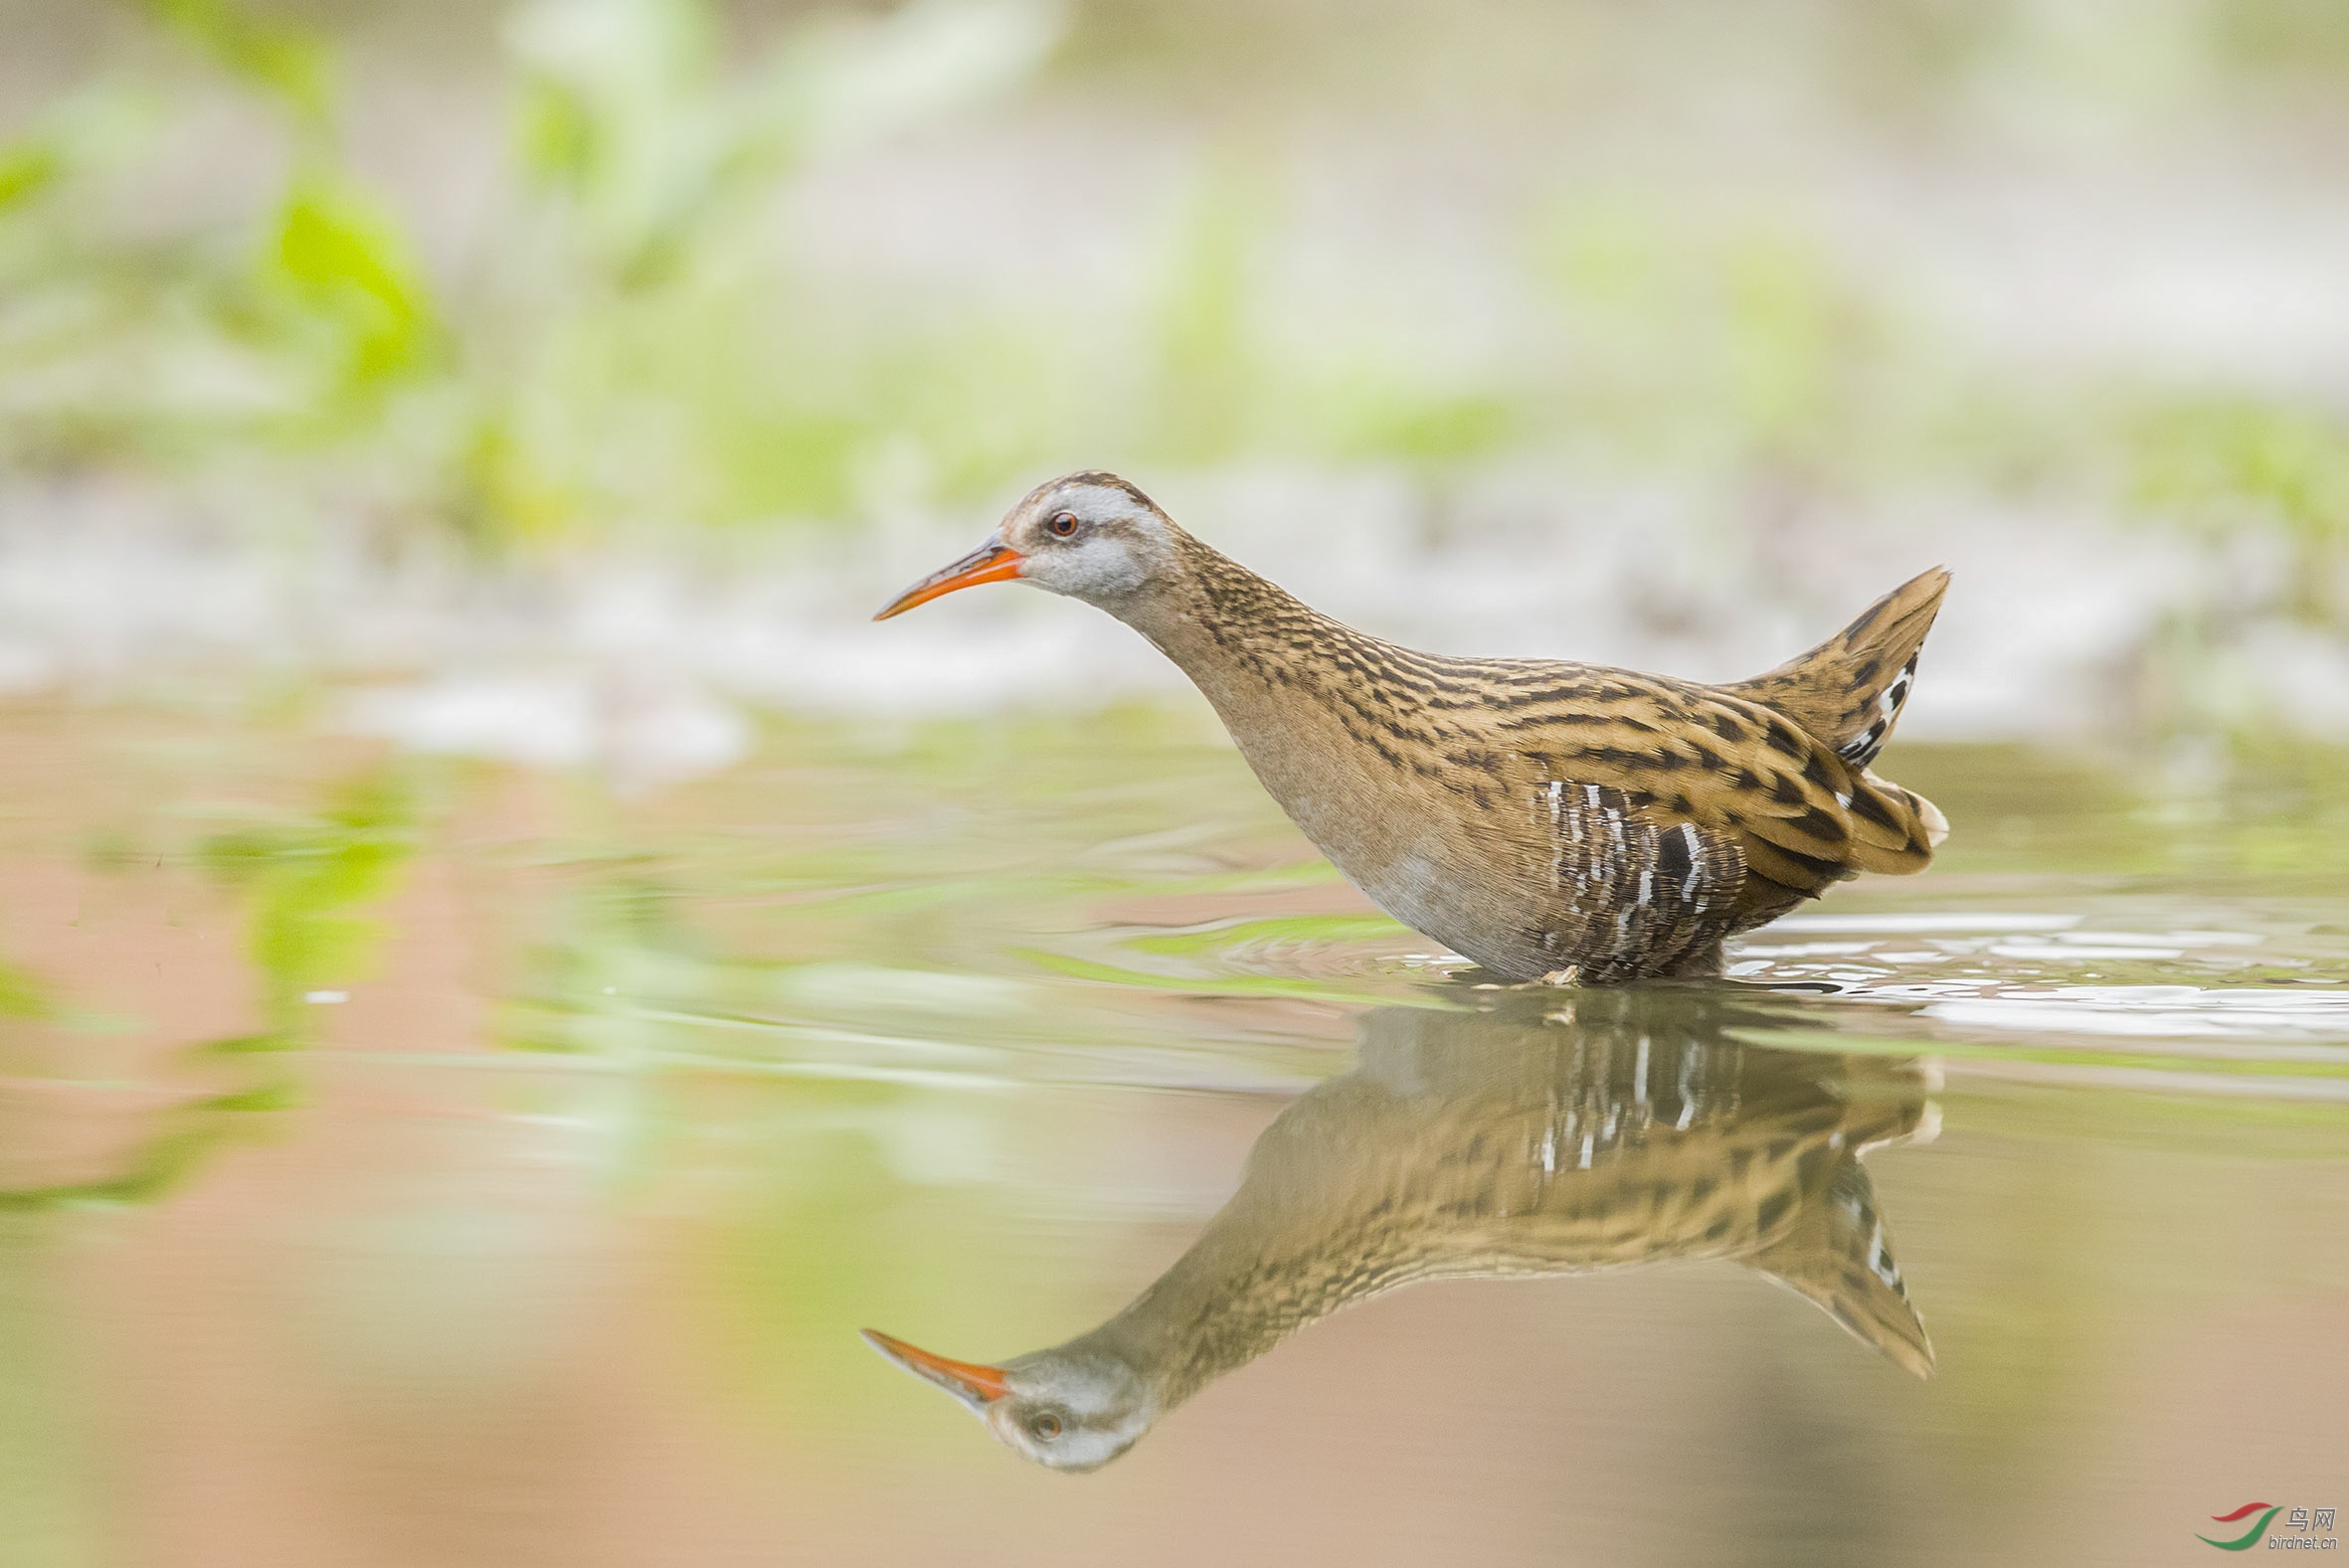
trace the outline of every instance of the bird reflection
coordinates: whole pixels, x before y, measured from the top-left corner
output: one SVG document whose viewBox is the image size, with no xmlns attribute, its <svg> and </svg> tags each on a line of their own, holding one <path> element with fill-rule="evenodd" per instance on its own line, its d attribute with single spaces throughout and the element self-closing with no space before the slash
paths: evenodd
<svg viewBox="0 0 2349 1568">
<path fill-rule="evenodd" d="M 1356 1069 L 1302 1096 L 1257 1140 L 1238 1190 L 1181 1258 L 1113 1318 L 1068 1342 L 994 1365 L 954 1361 L 875 1332 L 865 1335 L 885 1356 L 964 1401 L 1008 1448 L 1056 1470 L 1089 1471 L 1117 1457 L 1184 1399 L 1330 1312 L 1401 1286 L 1430 1280 L 1581 1274 L 1676 1259 L 1733 1259 L 1794 1290 L 1908 1372 L 1930 1376 L 1934 1353 L 1897 1268 L 1862 1155 L 1873 1147 L 1931 1134 L 1930 1068 L 1914 1060 L 1776 1049 L 1738 1039 L 1791 1021 L 1767 999 L 1743 1002 L 1710 989 L 1476 992 L 1474 1009 L 1378 1008 L 1363 1018 Z"/>
</svg>

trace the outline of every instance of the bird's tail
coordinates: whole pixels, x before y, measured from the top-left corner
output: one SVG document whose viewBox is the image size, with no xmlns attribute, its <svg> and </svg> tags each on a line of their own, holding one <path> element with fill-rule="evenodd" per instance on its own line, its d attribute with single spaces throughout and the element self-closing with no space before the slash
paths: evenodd
<svg viewBox="0 0 2349 1568">
<path fill-rule="evenodd" d="M 1785 714 L 1859 770 L 1868 768 L 1889 738 L 1912 685 L 1920 646 L 1931 626 L 1950 578 L 1946 571 L 1937 567 L 1914 578 L 1873 604 L 1837 635 L 1763 675 L 1721 689 Z M 1921 802 L 1932 819 L 1939 816 L 1926 802 Z"/>
<path fill-rule="evenodd" d="M 1822 1201 L 1805 1206 L 1790 1234 L 1752 1256 L 1751 1264 L 1828 1311 L 1844 1328 L 1915 1376 L 1932 1377 L 1935 1356 L 1927 1333 L 1894 1260 L 1868 1172 L 1847 1153 Z"/>
</svg>

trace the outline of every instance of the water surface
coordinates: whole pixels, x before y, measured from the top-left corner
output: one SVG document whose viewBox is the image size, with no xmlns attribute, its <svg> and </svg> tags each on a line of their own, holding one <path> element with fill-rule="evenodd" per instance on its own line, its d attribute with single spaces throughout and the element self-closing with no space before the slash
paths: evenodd
<svg viewBox="0 0 2349 1568">
<path fill-rule="evenodd" d="M 701 782 L 631 794 L 584 776 L 403 757 L 324 731 L 325 703 L 10 708 L 0 733 L 0 1514 L 24 1563 L 1527 1562 L 2200 1561 L 2196 1530 L 2247 1500 L 2335 1506 L 2349 1387 L 2349 791 L 2336 754 L 2060 758 L 2001 748 L 1896 748 L 1884 770 L 1940 801 L 1955 831 L 1930 874 L 1860 882 L 1736 947 L 1731 981 L 1592 994 L 1502 989 L 1367 907 L 1296 836 L 1189 705 L 1063 719 L 769 727 L 749 762 Z M 975 1362 L 1039 1350 L 1113 1320 L 1165 1275 L 1218 1311 L 1162 1312 L 1193 1386 L 1127 1454 L 1085 1478 L 1049 1474 L 857 1341 L 866 1325 Z M 1282 1300 L 1233 1330 L 1232 1301 Z"/>
</svg>

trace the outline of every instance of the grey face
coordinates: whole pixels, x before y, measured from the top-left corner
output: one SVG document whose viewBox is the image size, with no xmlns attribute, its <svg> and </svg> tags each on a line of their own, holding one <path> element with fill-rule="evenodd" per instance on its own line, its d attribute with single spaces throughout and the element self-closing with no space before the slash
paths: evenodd
<svg viewBox="0 0 2349 1568">
<path fill-rule="evenodd" d="M 1050 1349 L 1005 1365 L 1013 1392 L 981 1408 L 980 1415 L 999 1442 L 1028 1459 L 1052 1469 L 1075 1473 L 1088 1472 L 1120 1456 L 1144 1435 L 1156 1414 L 1140 1380 L 1129 1366 L 1110 1357 Z"/>
<path fill-rule="evenodd" d="M 1013 1359 L 999 1367 L 953 1361 L 869 1329 L 863 1337 L 893 1363 L 946 1391 L 976 1413 L 1001 1443 L 1027 1459 L 1056 1470 L 1078 1473 L 1093 1470 L 1126 1452 L 1149 1428 L 1158 1413 L 1151 1391 L 1127 1361 L 1081 1341 Z"/>
<path fill-rule="evenodd" d="M 1179 532 L 1144 494 L 1112 474 L 1085 472 L 1049 482 L 1024 497 L 981 548 L 913 585 L 882 609 L 875 619 L 887 619 L 952 592 L 983 584 L 1018 580 L 1085 601 L 1123 616 L 1141 603 L 1146 590 L 1176 575 Z"/>
<path fill-rule="evenodd" d="M 1000 543 L 1024 557 L 1021 579 L 1051 591 L 1107 608 L 1131 597 L 1174 567 L 1174 533 L 1171 523 L 1146 496 L 1123 481 L 1107 474 L 1081 474 L 1053 481 L 1034 490 L 1006 515 L 997 533 Z"/>
</svg>

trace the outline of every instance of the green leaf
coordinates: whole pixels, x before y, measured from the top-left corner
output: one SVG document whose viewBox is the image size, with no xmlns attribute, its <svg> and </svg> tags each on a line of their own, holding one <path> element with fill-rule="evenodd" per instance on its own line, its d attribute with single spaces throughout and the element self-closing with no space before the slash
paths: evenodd
<svg viewBox="0 0 2349 1568">
<path fill-rule="evenodd" d="M 28 200 L 55 182 L 63 168 L 63 161 L 56 147 L 45 138 L 24 139 L 0 150 L 0 214 L 5 214 L 10 208 Z"/>
<path fill-rule="evenodd" d="M 362 389 L 422 366 L 431 356 L 437 333 L 428 290 L 397 222 L 347 182 L 322 172 L 296 179 L 281 209 L 271 257 L 276 276 L 307 310 L 333 327 L 341 339 L 347 383 Z"/>
</svg>

